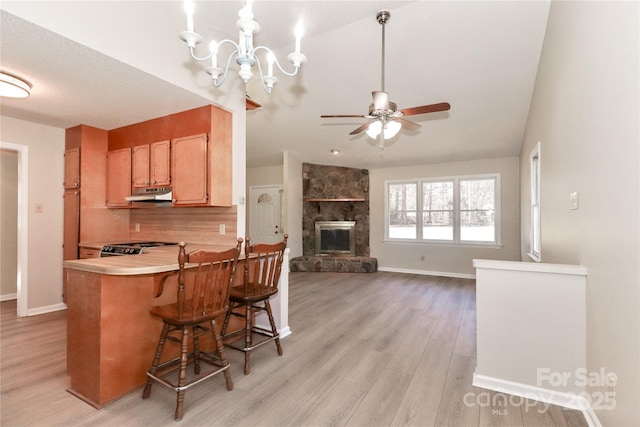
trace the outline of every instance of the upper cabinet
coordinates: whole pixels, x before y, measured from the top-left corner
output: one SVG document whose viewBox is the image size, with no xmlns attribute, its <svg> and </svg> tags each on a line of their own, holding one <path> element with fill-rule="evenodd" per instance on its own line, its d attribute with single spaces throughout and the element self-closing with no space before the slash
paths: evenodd
<svg viewBox="0 0 640 427">
<path fill-rule="evenodd" d="M 132 167 L 131 148 L 116 150 L 107 152 L 107 200 L 106 202 L 108 207 L 128 207 L 131 203 L 124 199 L 131 194 L 131 173 Z"/>
<path fill-rule="evenodd" d="M 172 189 L 173 193 L 174 205 L 200 205 L 207 204 L 208 199 L 207 178 L 207 166 L 208 138 L 206 134 L 199 134 L 201 135 L 192 136 L 173 140 L 172 172 L 173 180 Z"/>
<path fill-rule="evenodd" d="M 232 113 L 210 105 L 119 128 L 109 131 L 109 152 L 127 148 L 131 149 L 131 189 L 150 187 L 171 187 L 174 206 L 216 206 L 227 207 L 232 206 Z"/>
<path fill-rule="evenodd" d="M 171 144 L 169 140 L 149 144 L 132 147 L 132 187 L 137 188 L 167 186 L 171 184 L 170 165 Z"/>
<path fill-rule="evenodd" d="M 80 148 L 73 148 L 65 150 L 64 159 L 65 163 L 64 178 L 64 189 L 75 189 L 80 188 Z"/>
</svg>

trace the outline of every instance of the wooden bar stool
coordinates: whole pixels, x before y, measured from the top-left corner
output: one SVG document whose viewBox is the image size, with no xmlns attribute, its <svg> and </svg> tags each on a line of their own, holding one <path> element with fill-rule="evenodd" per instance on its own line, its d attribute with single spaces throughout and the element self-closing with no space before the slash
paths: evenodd
<svg viewBox="0 0 640 427">
<path fill-rule="evenodd" d="M 142 397 L 147 398 L 150 394 L 153 383 L 157 382 L 173 390 L 178 394 L 174 420 L 178 421 L 182 419 L 185 390 L 190 387 L 220 372 L 224 373 L 227 389 L 232 391 L 233 385 L 229 371 L 229 363 L 226 358 L 220 334 L 216 330 L 216 319 L 227 311 L 229 303 L 229 290 L 233 281 L 242 242 L 239 238 L 236 247 L 225 251 L 217 252 L 198 250 L 187 254 L 185 250 L 186 243 L 180 243 L 178 259 L 179 264 L 177 297 L 176 303 L 151 307 L 150 314 L 163 320 L 163 328 L 152 364 L 147 373 L 147 380 Z M 180 356 L 160 363 L 166 340 L 180 344 Z M 212 352 L 200 351 L 200 337 L 209 333 L 216 347 Z M 214 366 L 214 370 L 208 369 L 206 373 L 200 374 L 200 360 Z M 187 366 L 192 362 L 194 366 L 194 375 L 187 380 Z M 185 271 L 185 263 L 192 263 L 198 265 Z M 163 279 L 156 297 L 162 293 L 164 283 Z M 174 372 L 178 371 L 177 380 Z"/>
<path fill-rule="evenodd" d="M 284 234 L 284 241 L 273 244 L 250 244 L 250 238 L 246 238 L 244 268 L 244 285 L 233 287 L 230 292 L 230 304 L 226 314 L 221 333 L 228 347 L 245 352 L 244 372 L 247 376 L 250 372 L 250 354 L 252 350 L 271 341 L 275 341 L 278 354 L 282 356 L 282 350 L 269 299 L 278 292 L 278 284 L 281 272 L 284 252 L 286 248 L 288 235 Z M 256 313 L 264 310 L 267 313 L 271 329 L 265 329 L 254 324 L 254 317 Z M 229 322 L 231 316 L 236 316 L 244 318 L 244 328 L 227 333 Z M 244 313 L 233 310 L 244 307 Z M 239 338 L 243 338 L 244 344 Z"/>
</svg>

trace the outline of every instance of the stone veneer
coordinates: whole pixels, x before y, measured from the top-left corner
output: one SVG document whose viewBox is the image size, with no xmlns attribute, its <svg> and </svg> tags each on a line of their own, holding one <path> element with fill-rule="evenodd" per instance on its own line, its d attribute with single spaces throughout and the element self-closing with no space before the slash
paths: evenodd
<svg viewBox="0 0 640 427">
<path fill-rule="evenodd" d="M 355 257 L 321 256 L 303 256 L 290 259 L 290 272 L 334 272 L 357 273 L 371 273 L 377 271 L 377 258 L 354 256 Z"/>
<path fill-rule="evenodd" d="M 303 181 L 303 256 L 291 259 L 290 266 L 290 271 L 329 271 L 352 272 L 372 272 L 377 270 L 377 259 L 369 257 L 369 175 L 368 170 L 335 166 L 330 166 L 302 163 Z M 315 221 L 355 221 L 355 249 L 356 257 L 336 256 L 315 256 Z"/>
</svg>

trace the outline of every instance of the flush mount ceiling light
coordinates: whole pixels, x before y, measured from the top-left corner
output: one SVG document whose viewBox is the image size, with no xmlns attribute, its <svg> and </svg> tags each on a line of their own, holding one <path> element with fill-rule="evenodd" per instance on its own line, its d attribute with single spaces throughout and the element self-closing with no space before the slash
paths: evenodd
<svg viewBox="0 0 640 427">
<path fill-rule="evenodd" d="M 185 0 L 184 4 L 187 17 L 187 30 L 180 33 L 180 37 L 188 46 L 193 59 L 200 62 L 211 60 L 211 66 L 204 70 L 212 77 L 215 86 L 219 87 L 223 84 L 228 72 L 231 62 L 235 58 L 236 63 L 240 66 L 239 75 L 246 85 L 253 76 L 252 68 L 257 64 L 263 88 L 268 95 L 274 86 L 280 80 L 272 74 L 274 63 L 281 72 L 288 76 L 295 76 L 302 63 L 306 61 L 306 56 L 300 52 L 300 44 L 302 33 L 301 22 L 297 25 L 294 32 L 295 38 L 295 51 L 286 56 L 294 67 L 294 71 L 290 73 L 283 69 L 271 49 L 264 46 L 253 47 L 253 40 L 254 34 L 260 32 L 260 26 L 253 18 L 252 6 L 253 0 L 245 0 L 238 14 L 239 18 L 235 24 L 239 32 L 239 43 L 226 39 L 219 42 L 212 40 L 209 45 L 209 55 L 199 58 L 195 53 L 195 46 L 202 41 L 202 37 L 194 31 L 194 5 L 192 0 Z M 223 69 L 218 66 L 217 56 L 220 48 L 226 44 L 231 45 L 234 49 L 230 54 Z M 267 75 L 264 75 L 260 61 L 256 54 L 261 51 L 265 52 L 267 59 Z"/>
<path fill-rule="evenodd" d="M 4 71 L 0 71 L 0 96 L 4 97 L 19 98 L 25 98 L 30 95 L 31 85 L 17 76 L 8 73 Z"/>
<path fill-rule="evenodd" d="M 336 155 L 336 156 L 341 154 L 341 151 L 338 149 L 334 149 L 336 148 L 330 150 L 330 152 L 331 154 Z"/>
</svg>

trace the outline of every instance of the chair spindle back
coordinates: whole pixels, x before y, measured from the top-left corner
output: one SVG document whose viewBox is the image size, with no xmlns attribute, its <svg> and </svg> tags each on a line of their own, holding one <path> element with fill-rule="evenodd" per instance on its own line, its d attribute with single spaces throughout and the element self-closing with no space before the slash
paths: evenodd
<svg viewBox="0 0 640 427">
<path fill-rule="evenodd" d="M 177 298 L 178 312 L 178 317 L 182 319 L 193 319 L 208 316 L 215 316 L 219 313 L 226 312 L 229 304 L 229 298 L 230 286 L 234 279 L 237 262 L 243 240 L 239 238 L 236 247 L 225 251 L 217 252 L 202 250 L 186 253 L 184 243 L 179 244 L 180 249 L 178 259 L 180 268 L 178 278 L 178 294 Z M 186 286 L 186 276 L 185 267 L 187 263 L 199 264 L 195 268 L 195 273 L 191 282 L 192 286 Z"/>
<path fill-rule="evenodd" d="M 250 238 L 246 238 L 245 249 L 245 264 L 244 275 L 245 284 L 251 283 L 259 286 L 268 287 L 277 290 L 279 280 L 282 268 L 283 258 L 284 252 L 286 248 L 288 235 L 285 235 L 283 241 L 273 244 L 268 244 L 262 243 L 251 245 Z"/>
</svg>

